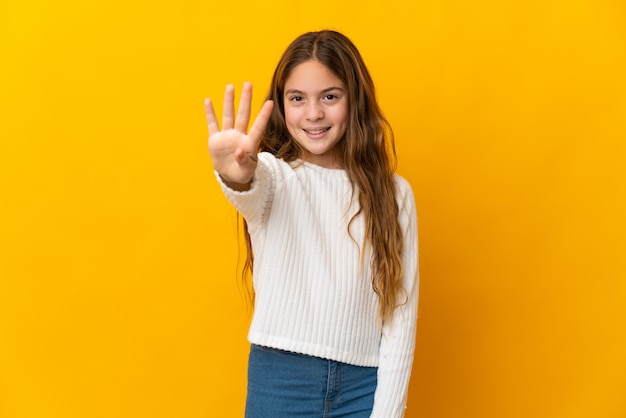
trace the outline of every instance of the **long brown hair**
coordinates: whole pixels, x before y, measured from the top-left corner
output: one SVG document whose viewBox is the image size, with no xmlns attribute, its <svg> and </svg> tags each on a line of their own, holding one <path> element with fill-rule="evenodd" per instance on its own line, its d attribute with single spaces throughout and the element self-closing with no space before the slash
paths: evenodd
<svg viewBox="0 0 626 418">
<path fill-rule="evenodd" d="M 365 242 L 361 244 L 362 259 L 366 248 L 372 248 L 372 288 L 379 298 L 379 317 L 382 321 L 389 320 L 398 302 L 398 295 L 402 288 L 403 267 L 402 262 L 403 235 L 398 219 L 398 208 L 396 200 L 396 189 L 393 177 L 396 161 L 393 132 L 376 101 L 374 83 L 357 48 L 345 35 L 334 31 L 306 32 L 294 40 L 283 54 L 275 70 L 267 99 L 274 101 L 274 107 L 260 146 L 260 151 L 266 151 L 288 162 L 301 158 L 302 150 L 289 133 L 285 122 L 284 103 L 284 88 L 287 80 L 294 68 L 303 62 L 314 60 L 324 65 L 342 81 L 347 88 L 349 109 L 348 124 L 345 136 L 339 143 L 344 166 L 354 190 L 358 190 L 359 209 L 349 224 L 361 213 L 365 218 Z M 247 254 L 243 275 L 245 280 L 249 279 L 253 263 L 253 254 L 247 227 L 244 220 L 244 232 Z"/>
</svg>

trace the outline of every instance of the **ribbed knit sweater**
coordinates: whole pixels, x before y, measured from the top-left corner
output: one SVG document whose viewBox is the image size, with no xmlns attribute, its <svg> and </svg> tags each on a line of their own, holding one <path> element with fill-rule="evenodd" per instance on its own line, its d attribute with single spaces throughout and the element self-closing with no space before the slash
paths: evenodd
<svg viewBox="0 0 626 418">
<path fill-rule="evenodd" d="M 254 253 L 253 283 L 256 295 L 254 312 L 248 336 L 249 341 L 255 344 L 315 356 L 360 366 L 378 367 L 378 380 L 372 417 L 381 418 L 403 417 L 414 352 L 418 299 L 418 270 L 417 221 L 413 193 L 407 181 L 395 174 L 399 220 L 404 236 L 403 262 L 404 276 L 403 280 L 404 290 L 398 297 L 404 303 L 395 310 L 392 320 L 380 326 L 378 321 L 379 301 L 372 288 L 370 264 L 371 251 L 365 251 L 365 260 L 360 261 L 364 232 L 363 216 L 359 215 L 350 226 L 351 238 L 348 232 L 348 223 L 358 208 L 358 190 L 352 197 L 352 186 L 344 170 L 330 169 L 306 162 L 287 163 L 268 153 L 261 153 L 250 189 L 239 193 L 226 186 L 217 175 L 227 198 L 246 219 Z"/>
</svg>

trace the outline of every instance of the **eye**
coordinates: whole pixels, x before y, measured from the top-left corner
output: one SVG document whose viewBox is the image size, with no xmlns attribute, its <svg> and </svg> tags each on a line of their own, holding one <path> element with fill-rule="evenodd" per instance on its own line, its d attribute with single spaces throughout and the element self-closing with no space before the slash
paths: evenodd
<svg viewBox="0 0 626 418">
<path fill-rule="evenodd" d="M 334 100 L 338 98 L 339 97 L 334 94 L 328 94 L 324 96 L 324 100 L 330 101 Z"/>
<path fill-rule="evenodd" d="M 289 98 L 289 101 L 296 102 L 300 102 L 304 100 L 302 96 L 293 96 Z"/>
</svg>

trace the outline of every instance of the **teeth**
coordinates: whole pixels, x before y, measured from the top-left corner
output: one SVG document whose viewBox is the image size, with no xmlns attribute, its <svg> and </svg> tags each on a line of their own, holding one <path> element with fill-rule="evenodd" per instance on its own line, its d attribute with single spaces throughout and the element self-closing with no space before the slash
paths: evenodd
<svg viewBox="0 0 626 418">
<path fill-rule="evenodd" d="M 324 132 L 327 131 L 328 128 L 323 128 L 325 129 L 315 130 L 306 130 L 308 133 L 313 134 L 319 134 Z"/>
</svg>

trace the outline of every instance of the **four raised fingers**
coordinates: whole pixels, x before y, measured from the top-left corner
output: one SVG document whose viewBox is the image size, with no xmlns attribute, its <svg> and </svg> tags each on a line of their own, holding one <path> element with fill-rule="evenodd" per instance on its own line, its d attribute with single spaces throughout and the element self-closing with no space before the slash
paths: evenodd
<svg viewBox="0 0 626 418">
<path fill-rule="evenodd" d="M 222 130 L 233 129 L 233 128 L 245 134 L 249 124 L 252 96 L 252 84 L 249 82 L 244 82 L 236 120 L 234 113 L 234 86 L 229 83 L 226 87 L 224 95 L 224 105 L 222 121 Z M 263 132 L 269 120 L 273 106 L 273 102 L 266 101 L 251 128 L 248 137 L 257 147 Z M 209 137 L 221 131 L 219 125 L 211 99 L 207 98 L 204 103 L 209 133 Z"/>
</svg>

